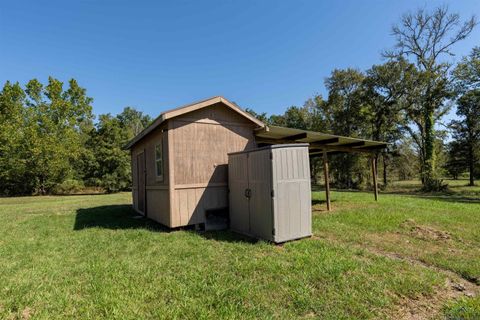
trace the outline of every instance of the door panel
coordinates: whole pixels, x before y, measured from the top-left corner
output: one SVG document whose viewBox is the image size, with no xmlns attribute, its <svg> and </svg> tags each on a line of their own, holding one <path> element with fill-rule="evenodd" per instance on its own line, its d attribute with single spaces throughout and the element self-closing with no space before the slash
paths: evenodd
<svg viewBox="0 0 480 320">
<path fill-rule="evenodd" d="M 248 189 L 248 171 L 247 154 L 237 154 L 229 157 L 228 172 L 230 182 L 229 199 L 230 221 L 230 225 L 233 230 L 244 233 L 249 233 L 249 214 L 248 199 L 245 195 L 245 190 Z"/>
<path fill-rule="evenodd" d="M 283 149 L 276 149 L 273 154 L 273 172 L 275 172 L 273 179 L 273 183 L 275 191 L 275 224 L 276 234 L 275 241 L 281 242 L 299 238 L 311 235 L 311 199 L 310 176 L 310 168 L 307 148 L 287 148 Z"/>
<path fill-rule="evenodd" d="M 137 157 L 137 198 L 138 210 L 146 215 L 145 208 L 145 156 L 143 151 L 142 153 L 138 154 Z"/>
<path fill-rule="evenodd" d="M 270 151 L 254 152 L 250 153 L 248 159 L 248 178 L 249 188 L 251 191 L 251 195 L 249 203 L 250 219 L 250 233 L 257 237 L 269 240 L 272 239 L 273 223 L 271 194 L 272 190 L 271 181 L 271 176 Z"/>
</svg>

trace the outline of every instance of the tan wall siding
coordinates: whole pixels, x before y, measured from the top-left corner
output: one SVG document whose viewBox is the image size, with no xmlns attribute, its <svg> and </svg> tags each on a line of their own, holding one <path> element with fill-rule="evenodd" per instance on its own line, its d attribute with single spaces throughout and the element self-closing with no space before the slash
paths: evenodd
<svg viewBox="0 0 480 320">
<path fill-rule="evenodd" d="M 137 169 L 136 154 L 134 149 L 132 149 L 131 152 L 131 162 L 132 182 L 132 194 L 133 208 L 138 211 L 137 191 L 138 186 L 137 183 Z"/>
<path fill-rule="evenodd" d="M 202 119 L 203 120 L 210 120 L 219 122 L 224 123 L 228 123 L 243 124 L 251 126 L 255 126 L 256 125 L 245 118 L 243 116 L 227 107 L 222 103 L 218 103 L 189 113 L 187 113 L 174 118 L 176 120 L 184 120 L 193 121 Z"/>
<path fill-rule="evenodd" d="M 222 182 L 227 183 L 228 179 L 227 174 L 228 153 L 254 148 L 253 125 L 247 120 L 224 107 L 212 106 L 174 119 L 174 137 L 175 185 L 206 183 L 217 183 Z"/>
<path fill-rule="evenodd" d="M 132 185 L 133 207 L 138 210 L 137 187 L 137 155 L 142 152 L 145 152 L 146 172 L 146 182 L 147 216 L 156 221 L 169 226 L 170 215 L 169 204 L 169 194 L 168 187 L 169 177 L 168 172 L 169 168 L 168 155 L 168 138 L 166 132 L 161 132 L 166 128 L 166 124 L 156 129 L 133 147 L 131 151 L 132 159 Z M 163 153 L 164 171 L 163 180 L 157 179 L 155 169 L 155 146 L 159 143 L 163 143 Z M 154 189 L 162 186 L 165 189 Z"/>
<path fill-rule="evenodd" d="M 148 218 L 163 224 L 170 227 L 170 221 L 169 198 L 169 190 L 167 189 L 163 190 L 159 189 L 149 189 L 147 186 L 147 208 Z"/>
<path fill-rule="evenodd" d="M 168 138 L 166 132 L 162 132 L 162 129 L 165 129 L 165 126 L 157 129 L 144 139 L 144 143 L 147 174 L 146 183 L 147 186 L 162 185 L 168 185 Z M 163 179 L 159 179 L 156 177 L 155 166 L 155 149 L 156 145 L 162 143 L 163 147 L 163 152 L 164 172 Z"/>
<path fill-rule="evenodd" d="M 176 189 L 174 195 L 174 203 L 172 217 L 172 227 L 203 223 L 205 219 L 205 212 L 208 210 L 228 207 L 228 186 L 212 186 L 210 187 L 204 187 L 180 189 Z"/>
<path fill-rule="evenodd" d="M 131 151 L 132 157 L 132 178 L 133 186 L 136 187 L 136 155 L 137 155 L 145 150 L 145 156 L 147 176 L 146 181 L 146 186 L 159 185 L 168 185 L 168 138 L 166 132 L 161 131 L 167 126 L 163 126 L 158 128 L 134 146 Z M 160 143 L 164 144 L 163 145 L 164 176 L 162 180 L 157 180 L 155 172 L 155 146 Z"/>
<path fill-rule="evenodd" d="M 172 210 L 172 226 L 179 226 L 199 223 L 203 223 L 205 218 L 205 210 L 223 208 L 228 206 L 228 173 L 227 169 L 228 153 L 254 148 L 255 144 L 253 130 L 255 125 L 243 117 L 221 105 L 215 105 L 177 117 L 172 120 L 172 134 L 174 169 L 173 203 Z"/>
</svg>

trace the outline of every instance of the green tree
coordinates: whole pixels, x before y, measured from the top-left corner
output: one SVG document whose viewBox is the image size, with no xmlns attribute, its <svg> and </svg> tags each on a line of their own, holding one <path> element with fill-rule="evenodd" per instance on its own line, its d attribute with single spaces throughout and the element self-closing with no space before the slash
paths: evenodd
<svg viewBox="0 0 480 320">
<path fill-rule="evenodd" d="M 459 106 L 456 113 L 463 119 L 458 121 L 453 121 L 451 124 L 454 130 L 454 138 L 458 139 L 458 149 L 468 165 L 470 176 L 470 185 L 474 184 L 473 179 L 477 170 L 480 173 L 480 171 L 476 169 L 480 164 L 475 164 L 480 156 L 478 154 L 478 145 L 471 139 L 477 134 L 479 117 L 478 112 L 479 104 L 477 100 L 478 92 L 480 89 L 480 47 L 475 47 L 468 56 L 463 58 L 453 71 L 454 85 L 456 92 L 460 98 L 457 102 Z"/>
<path fill-rule="evenodd" d="M 25 111 L 24 107 L 26 95 L 24 91 L 18 82 L 14 84 L 7 81 L 0 92 L 0 194 L 8 195 L 17 194 L 26 194 L 32 188 L 30 180 L 26 174 L 26 159 L 25 152 L 27 151 L 24 144 L 25 138 Z"/>
<path fill-rule="evenodd" d="M 266 113 L 265 112 L 261 113 L 258 113 L 254 111 L 254 110 L 250 108 L 246 108 L 245 111 L 261 121 L 266 124 L 268 124 L 268 117 Z"/>
<path fill-rule="evenodd" d="M 456 89 L 459 94 L 464 93 L 469 90 L 480 89 L 480 47 L 474 47 L 469 56 L 463 58 L 453 71 L 453 75 Z"/>
<path fill-rule="evenodd" d="M 122 127 L 128 130 L 127 136 L 132 138 L 139 134 L 142 130 L 148 126 L 152 121 L 151 117 L 142 113 L 144 112 L 139 111 L 132 107 L 128 106 L 123 109 L 121 113 L 117 115 L 117 119 L 119 120 Z"/>
<path fill-rule="evenodd" d="M 364 77 L 363 73 L 355 69 L 348 68 L 344 70 L 335 69 L 325 81 L 325 85 L 328 91 L 328 96 L 327 105 L 332 115 L 331 128 L 332 133 L 335 134 L 355 137 L 359 135 L 363 128 L 363 115 L 361 107 L 362 87 Z"/>
<path fill-rule="evenodd" d="M 453 137 L 459 145 L 459 149 L 464 151 L 460 153 L 465 156 L 465 162 L 468 166 L 469 174 L 469 185 L 474 186 L 475 167 L 479 159 L 478 151 L 480 147 L 480 89 L 473 89 L 462 95 L 457 104 L 457 114 L 460 118 L 460 120 L 452 120 L 450 125 L 453 130 Z"/>
<path fill-rule="evenodd" d="M 411 139 L 404 137 L 398 143 L 396 147 L 392 152 L 392 166 L 399 180 L 409 180 L 414 178 L 418 174 L 419 170 L 418 163 L 419 165 L 418 155 L 412 146 L 413 145 Z"/>
<path fill-rule="evenodd" d="M 282 115 L 271 115 L 268 119 L 268 123 L 271 125 L 282 126 L 286 127 L 287 125 L 285 117 Z"/>
<path fill-rule="evenodd" d="M 467 164 L 465 160 L 468 157 L 465 153 L 465 149 L 463 144 L 458 141 L 454 140 L 448 143 L 447 148 L 447 160 L 445 166 L 446 171 L 453 179 L 457 180 L 460 175 L 467 170 Z"/>
<path fill-rule="evenodd" d="M 369 125 L 367 134 L 371 139 L 379 141 L 384 141 L 389 143 L 389 152 L 382 152 L 383 168 L 383 183 L 385 187 L 388 184 L 387 169 L 392 159 L 392 151 L 396 147 L 396 143 L 403 135 L 403 129 L 407 124 L 404 117 L 405 98 L 407 94 L 411 89 L 414 84 L 416 70 L 414 65 L 401 58 L 397 60 L 393 60 L 381 65 L 374 65 L 366 72 L 362 100 L 366 120 Z"/>
<path fill-rule="evenodd" d="M 128 141 L 128 135 L 118 118 L 114 117 L 109 114 L 100 115 L 95 130 L 92 130 L 90 138 L 87 144 L 88 148 L 92 151 L 93 160 L 89 159 L 88 173 L 86 176 L 87 184 L 102 187 L 109 192 L 114 192 L 127 189 L 131 185 L 130 168 L 130 163 L 128 155 L 121 147 Z"/>
<path fill-rule="evenodd" d="M 34 79 L 28 82 L 26 86 L 27 99 L 26 104 L 26 116 L 27 122 L 25 127 L 27 131 L 25 142 L 29 152 L 27 159 L 27 171 L 35 182 L 35 188 L 34 192 L 42 194 L 50 192 L 56 184 L 61 183 L 66 179 L 75 176 L 72 164 L 76 162 L 82 153 L 82 129 L 92 121 L 91 105 L 92 99 L 86 95 L 86 90 L 78 86 L 75 80 L 70 80 L 68 89 L 64 91 L 62 82 L 54 78 L 49 77 L 47 86 L 43 86 L 38 80 Z"/>
<path fill-rule="evenodd" d="M 328 133 L 332 133 L 334 120 L 334 114 L 327 101 L 325 101 L 321 95 L 317 94 L 312 98 L 308 99 L 304 104 L 304 108 L 308 110 L 310 117 L 309 122 L 310 130 Z"/>
<path fill-rule="evenodd" d="M 467 37 L 471 32 L 477 23 L 474 17 L 462 23 L 458 14 L 451 14 L 446 7 L 440 7 L 431 12 L 420 9 L 415 12 L 403 15 L 400 24 L 393 27 L 392 32 L 396 39 L 396 49 L 384 54 L 388 57 L 411 57 L 421 73 L 415 93 L 410 96 L 416 99 L 410 105 L 409 119 L 416 124 L 417 132 L 410 130 L 420 150 L 422 162 L 422 179 L 425 188 L 429 189 L 437 184 L 435 180 L 435 123 L 445 112 L 445 101 L 449 98 L 448 81 L 448 72 L 451 65 L 443 60 L 445 56 L 452 55 L 451 49 L 453 45 Z"/>
<path fill-rule="evenodd" d="M 325 82 L 326 87 L 328 91 L 328 98 L 326 102 L 326 107 L 320 110 L 328 111 L 323 114 L 324 119 L 331 118 L 328 122 L 331 126 L 330 130 L 325 130 L 337 135 L 356 137 L 362 136 L 365 131 L 365 115 L 362 109 L 362 92 L 363 88 L 364 74 L 357 70 L 351 68 L 343 70 L 334 70 Z M 334 179 L 334 183 L 340 187 L 351 188 L 357 188 L 363 181 L 365 174 L 362 162 L 362 157 L 357 154 L 346 153 L 333 156 L 331 163 L 332 175 Z"/>
<path fill-rule="evenodd" d="M 285 112 L 282 117 L 284 126 L 291 128 L 301 129 L 303 130 L 307 130 L 311 128 L 311 115 L 309 112 L 308 108 L 304 107 L 290 106 Z"/>
<path fill-rule="evenodd" d="M 87 165 L 87 171 L 85 178 L 88 185 L 99 186 L 103 188 L 108 192 L 113 192 L 130 189 L 132 183 L 131 178 L 130 155 L 128 151 L 123 149 L 124 145 L 151 123 L 151 118 L 138 111 L 131 107 L 126 107 L 122 112 L 115 117 L 109 114 L 100 115 L 98 122 L 95 127 L 90 133 L 90 137 L 87 143 L 87 147 L 90 151 L 84 161 Z"/>
</svg>

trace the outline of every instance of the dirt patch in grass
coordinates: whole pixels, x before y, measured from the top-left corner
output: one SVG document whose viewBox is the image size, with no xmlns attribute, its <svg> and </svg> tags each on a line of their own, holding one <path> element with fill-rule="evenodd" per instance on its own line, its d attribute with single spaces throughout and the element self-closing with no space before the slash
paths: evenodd
<svg viewBox="0 0 480 320">
<path fill-rule="evenodd" d="M 478 287 L 462 279 L 453 280 L 447 277 L 445 284 L 442 286 L 437 288 L 435 292 L 431 295 L 426 296 L 424 295 L 412 298 L 406 297 L 400 297 L 396 307 L 389 313 L 390 319 L 405 319 L 409 320 L 432 319 L 437 319 L 442 318 L 443 306 L 444 308 L 446 302 L 459 299 L 463 297 L 470 297 L 475 296 L 478 292 Z"/>
<path fill-rule="evenodd" d="M 326 208 L 325 205 L 313 205 L 312 208 L 312 213 L 315 214 L 322 214 L 329 213 Z"/>
<path fill-rule="evenodd" d="M 23 320 L 27 320 L 30 319 L 33 312 L 31 308 L 27 307 L 22 311 L 21 316 Z"/>
<path fill-rule="evenodd" d="M 339 202 L 332 203 L 331 210 L 329 211 L 327 210 L 326 205 L 325 203 L 321 203 L 313 204 L 312 206 L 312 210 L 313 214 L 325 214 L 343 211 L 345 210 L 364 209 L 376 208 L 378 205 L 374 203 L 366 204 L 367 203 L 357 202 L 343 202 L 339 201 Z"/>
<path fill-rule="evenodd" d="M 408 219 L 401 223 L 400 228 L 408 230 L 409 235 L 415 238 L 426 240 L 443 241 L 450 240 L 451 236 L 448 232 L 425 226 L 420 225 L 416 223 L 413 219 Z"/>
<path fill-rule="evenodd" d="M 33 311 L 30 307 L 26 307 L 21 311 L 17 309 L 15 312 L 11 313 L 6 313 L 8 314 L 5 319 L 8 320 L 28 320 L 32 318 L 34 312 Z M 0 305 L 0 312 L 3 312 L 4 310 L 1 304 Z"/>
<path fill-rule="evenodd" d="M 376 248 L 367 248 L 366 250 L 376 255 L 409 262 L 424 268 L 433 269 L 440 273 L 444 274 L 446 278 L 445 284 L 436 288 L 433 294 L 429 295 L 421 295 L 414 297 L 400 296 L 396 306 L 388 315 L 393 319 L 419 320 L 422 319 L 442 319 L 443 309 L 447 302 L 457 300 L 466 297 L 474 297 L 478 295 L 480 291 L 480 286 L 466 279 L 452 271 L 429 264 L 421 260 L 416 259 L 396 253 L 386 252 Z"/>
</svg>

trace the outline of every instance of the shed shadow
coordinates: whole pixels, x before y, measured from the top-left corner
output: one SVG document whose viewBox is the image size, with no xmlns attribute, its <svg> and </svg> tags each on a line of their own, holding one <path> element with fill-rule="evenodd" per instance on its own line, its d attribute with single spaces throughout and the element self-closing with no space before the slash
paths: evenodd
<svg viewBox="0 0 480 320">
<path fill-rule="evenodd" d="M 76 215 L 73 229 L 77 231 L 92 228 L 100 228 L 113 230 L 128 229 L 144 229 L 156 232 L 163 232 L 168 233 L 182 230 L 195 233 L 208 240 L 213 240 L 222 242 L 255 244 L 260 240 L 236 233 L 230 230 L 210 231 L 195 231 L 193 226 L 189 226 L 171 229 L 150 219 L 140 216 L 132 209 L 131 205 L 106 205 L 95 207 L 78 209 Z"/>
<path fill-rule="evenodd" d="M 132 209 L 131 205 L 107 205 L 88 208 L 81 208 L 77 210 L 73 230 L 81 230 L 91 228 L 100 228 L 116 230 L 119 229 L 145 229 L 163 232 L 169 232 L 169 229 L 149 219 L 140 216 Z"/>
<path fill-rule="evenodd" d="M 208 240 L 212 240 L 216 241 L 234 243 L 251 244 L 255 244 L 259 242 L 258 238 L 248 237 L 250 236 L 240 234 L 230 230 L 229 228 L 225 230 L 213 231 L 204 231 L 198 232 L 199 235 Z"/>
<path fill-rule="evenodd" d="M 313 206 L 317 205 L 321 205 L 326 204 L 326 200 L 322 199 L 312 199 L 311 201 L 311 205 Z M 337 201 L 336 199 L 331 199 L 330 202 L 333 203 Z"/>
</svg>

